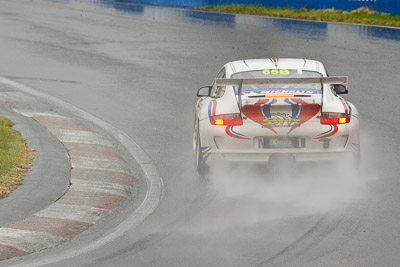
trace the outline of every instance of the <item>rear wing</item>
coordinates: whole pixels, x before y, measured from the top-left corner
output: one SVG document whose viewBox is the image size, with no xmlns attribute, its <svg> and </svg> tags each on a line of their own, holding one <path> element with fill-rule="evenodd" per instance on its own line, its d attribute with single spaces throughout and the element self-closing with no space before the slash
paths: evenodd
<svg viewBox="0 0 400 267">
<path fill-rule="evenodd" d="M 347 89 L 348 81 L 348 76 L 336 76 L 334 77 L 310 77 L 298 78 L 300 77 L 294 78 L 249 78 L 239 79 L 231 78 L 233 79 L 225 78 L 216 78 L 214 82 L 214 86 L 238 86 L 238 103 L 241 112 L 242 106 L 242 85 L 259 85 L 282 84 L 321 84 L 321 90 L 324 84 L 339 84 L 344 85 Z"/>
</svg>

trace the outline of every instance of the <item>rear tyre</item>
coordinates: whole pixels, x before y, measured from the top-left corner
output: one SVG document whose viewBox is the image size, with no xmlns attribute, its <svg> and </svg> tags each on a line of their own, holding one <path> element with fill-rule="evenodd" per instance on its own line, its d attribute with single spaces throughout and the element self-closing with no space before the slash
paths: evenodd
<svg viewBox="0 0 400 267">
<path fill-rule="evenodd" d="M 207 171 L 207 166 L 205 162 L 205 160 L 202 154 L 200 137 L 198 129 L 195 134 L 194 139 L 195 145 L 194 143 L 195 153 L 195 165 L 197 172 L 200 177 L 204 177 L 206 175 Z"/>
</svg>

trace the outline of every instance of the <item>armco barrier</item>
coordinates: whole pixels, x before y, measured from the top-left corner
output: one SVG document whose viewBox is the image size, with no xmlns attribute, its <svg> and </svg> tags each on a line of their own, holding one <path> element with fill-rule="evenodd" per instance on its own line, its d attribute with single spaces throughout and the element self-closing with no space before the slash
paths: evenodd
<svg viewBox="0 0 400 267">
<path fill-rule="evenodd" d="M 237 4 L 260 4 L 265 6 L 286 7 L 301 8 L 306 6 L 310 8 L 319 9 L 333 8 L 343 10 L 352 10 L 366 6 L 380 12 L 388 13 L 394 15 L 400 15 L 400 0 L 144 0 L 136 1 L 132 0 L 131 2 L 137 2 L 157 4 L 193 7 L 198 7 L 206 5 L 214 5 Z"/>
</svg>

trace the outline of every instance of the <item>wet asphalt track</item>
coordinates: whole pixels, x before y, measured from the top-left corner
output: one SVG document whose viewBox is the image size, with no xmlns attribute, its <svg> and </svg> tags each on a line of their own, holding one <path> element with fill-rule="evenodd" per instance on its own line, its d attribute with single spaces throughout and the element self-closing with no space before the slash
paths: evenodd
<svg viewBox="0 0 400 267">
<path fill-rule="evenodd" d="M 379 265 L 396 266 L 400 260 L 398 250 L 400 246 L 399 165 L 399 106 L 400 30 L 361 26 L 304 22 L 215 14 L 146 6 L 104 3 L 86 3 L 63 1 L 0 1 L 0 74 L 70 103 L 99 117 L 132 136 L 154 161 L 163 177 L 165 185 L 163 200 L 156 212 L 137 228 L 127 232 L 120 238 L 92 252 L 52 264 L 58 266 L 265 266 L 271 265 L 304 266 L 375 266 Z M 219 169 L 210 181 L 201 181 L 195 176 L 191 160 L 191 139 L 196 88 L 208 84 L 222 64 L 238 58 L 294 57 L 318 59 L 325 63 L 331 75 L 349 75 L 351 93 L 346 97 L 357 106 L 362 117 L 362 168 L 360 178 L 345 170 L 335 180 L 321 170 L 315 178 L 307 174 L 300 178 L 292 173 L 280 179 L 272 177 L 261 178 L 260 173 L 249 175 L 244 171 L 228 172 Z M 66 252 L 83 248 L 101 236 L 113 232 L 116 225 L 134 211 L 127 205 L 111 218 L 97 225 L 68 244 L 46 251 L 0 264 L 5 265 L 37 262 L 51 258 L 55 259 Z M 334 169 L 341 169 L 338 162 Z"/>
</svg>

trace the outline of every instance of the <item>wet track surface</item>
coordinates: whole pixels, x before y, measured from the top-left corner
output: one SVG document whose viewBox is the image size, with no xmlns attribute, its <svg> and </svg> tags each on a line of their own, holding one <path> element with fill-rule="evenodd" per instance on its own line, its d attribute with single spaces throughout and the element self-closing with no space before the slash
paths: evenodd
<svg viewBox="0 0 400 267">
<path fill-rule="evenodd" d="M 211 14 L 189 10 L 106 2 L 44 1 L 1 1 L 0 20 L 0 74 L 79 107 L 110 123 L 133 137 L 154 161 L 164 180 L 164 194 L 160 206 L 145 222 L 102 247 L 85 254 L 52 263 L 57 266 L 311 266 L 374 266 L 379 265 L 394 266 L 399 262 L 400 230 L 399 181 L 399 104 L 400 30 L 376 27 L 321 23 L 242 16 Z M 267 58 L 272 57 L 292 57 L 316 59 L 323 62 L 331 75 L 349 75 L 350 93 L 346 98 L 357 106 L 361 115 L 362 164 L 360 174 L 343 168 L 339 162 L 328 168 L 292 172 L 293 166 L 282 166 L 283 171 L 273 174 L 245 167 L 232 170 L 216 169 L 208 180 L 197 179 L 192 163 L 192 132 L 196 89 L 209 83 L 222 65 L 229 61 L 248 58 Z M 110 232 L 134 210 L 128 203 L 114 215 L 69 243 L 54 249 L 0 263 L 0 265 L 42 263 L 47 259 L 58 260 L 65 252 L 80 250 Z"/>
</svg>

